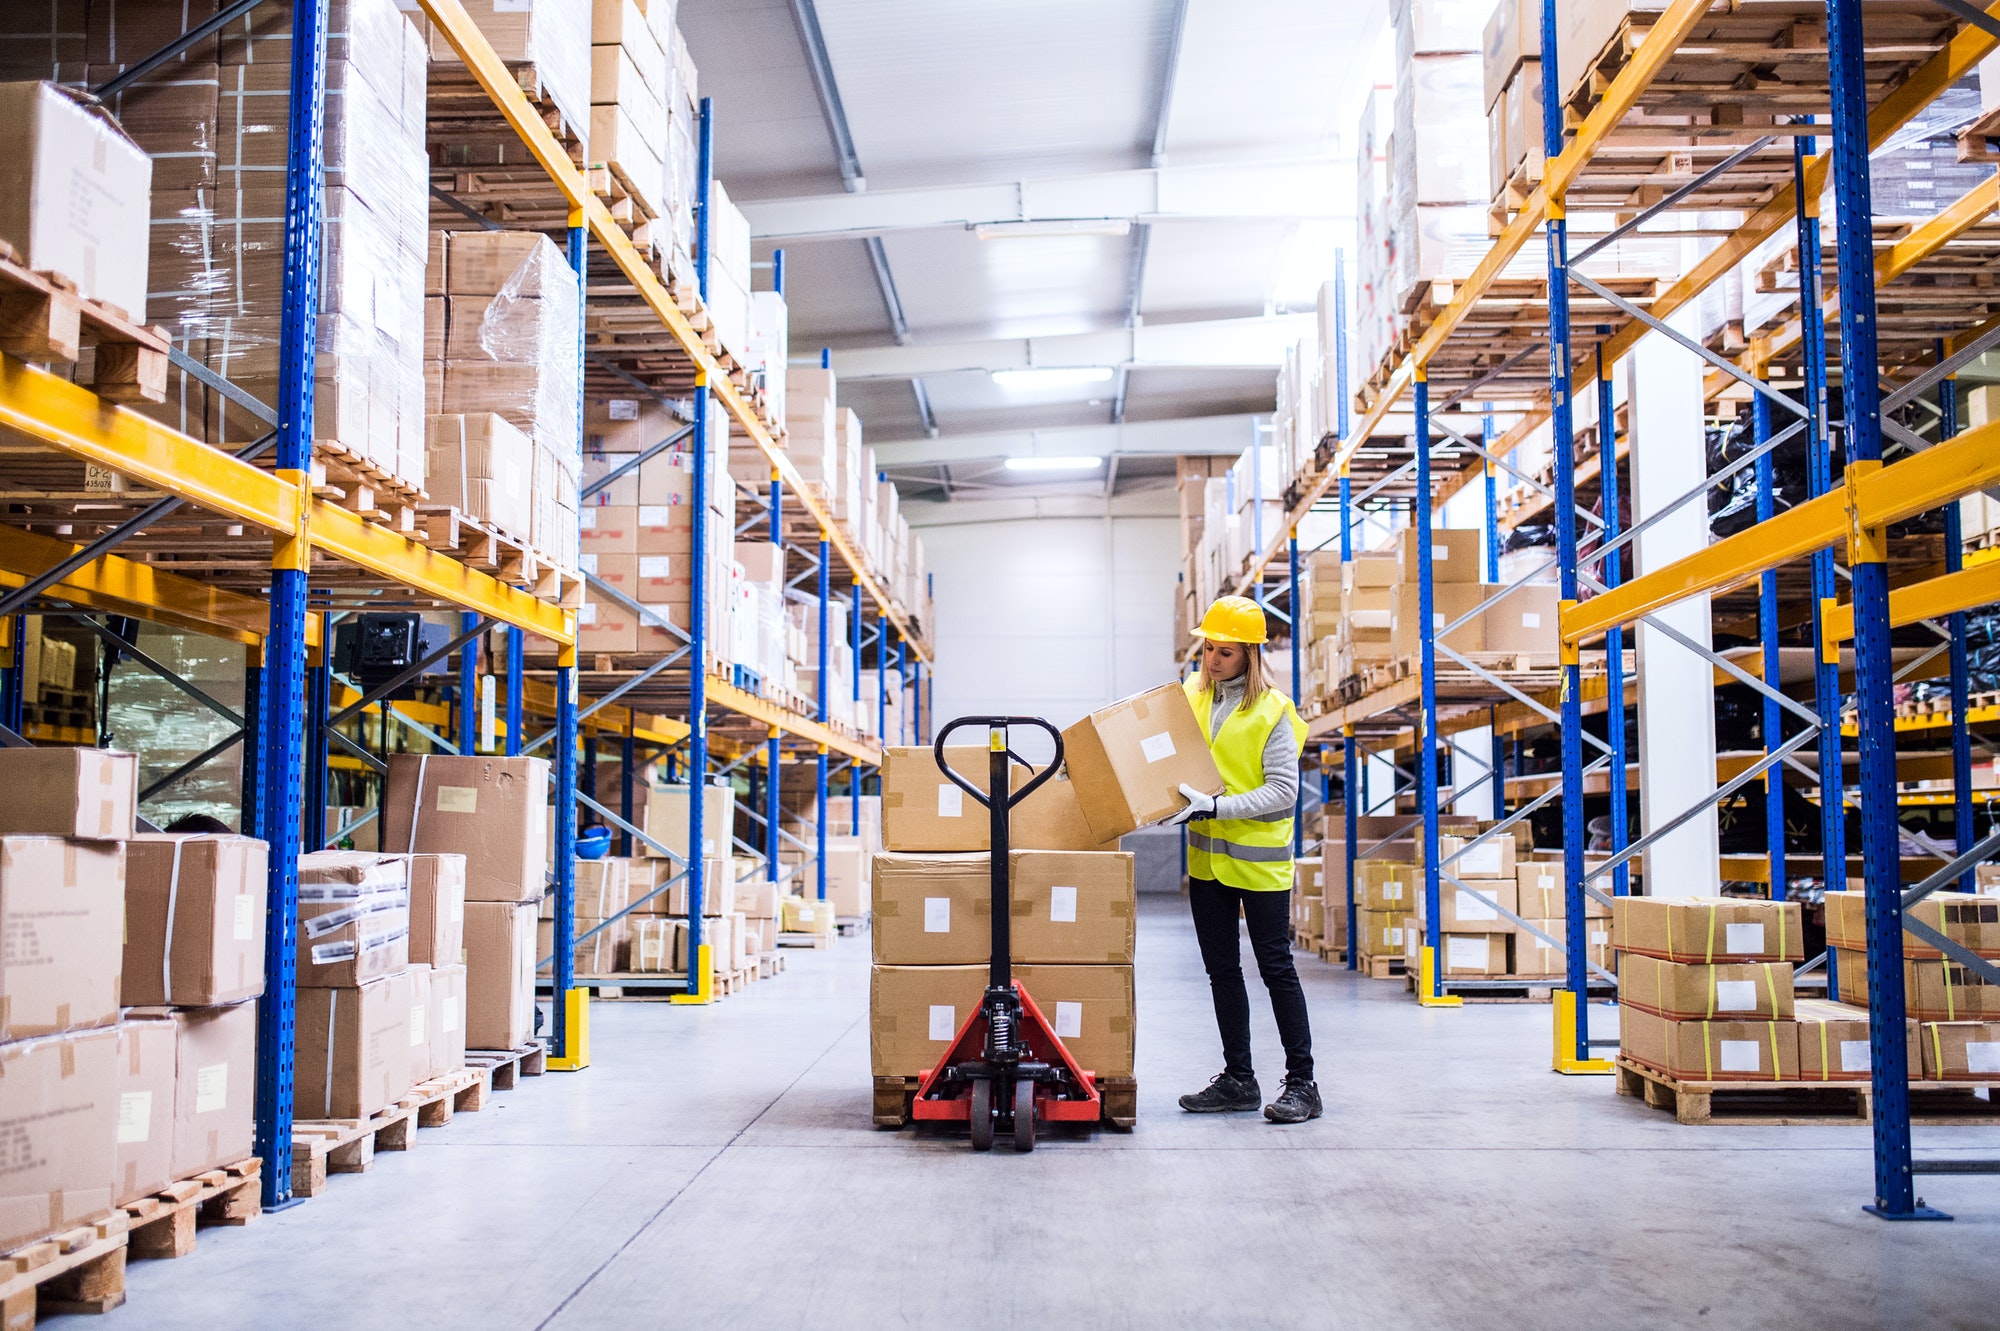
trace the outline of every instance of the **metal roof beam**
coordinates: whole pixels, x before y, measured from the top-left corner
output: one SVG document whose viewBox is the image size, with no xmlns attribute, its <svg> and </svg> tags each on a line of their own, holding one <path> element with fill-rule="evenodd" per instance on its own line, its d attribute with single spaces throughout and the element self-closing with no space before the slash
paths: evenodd
<svg viewBox="0 0 2000 1331">
<path fill-rule="evenodd" d="M 1236 456 L 1242 452 L 1244 440 L 1258 417 L 1248 413 L 1113 425 L 1094 425 L 1049 429 L 1030 429 L 942 435 L 938 438 L 898 442 L 874 442 L 878 466 L 891 471 L 928 465 L 965 463 L 1021 456 L 1172 456 L 1206 454 Z"/>
<path fill-rule="evenodd" d="M 832 367 L 840 380 L 895 379 L 960 372 L 1090 367 L 1279 368 L 1290 348 L 1315 330 L 1315 315 L 1303 314 L 1152 324 L 1082 334 L 869 348 L 832 352 Z"/>
</svg>

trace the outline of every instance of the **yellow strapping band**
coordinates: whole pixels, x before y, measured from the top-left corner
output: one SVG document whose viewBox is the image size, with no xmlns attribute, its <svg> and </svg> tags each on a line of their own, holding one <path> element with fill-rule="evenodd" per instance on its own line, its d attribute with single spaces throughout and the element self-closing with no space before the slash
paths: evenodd
<svg viewBox="0 0 2000 1331">
<path fill-rule="evenodd" d="M 1821 1055 L 1822 1081 L 1830 1080 L 1829 1053 L 1827 1030 L 1828 1022 L 1822 1021 L 1817 1024 L 1820 1032 Z"/>
<path fill-rule="evenodd" d="M 1941 1047 L 1941 1040 L 1937 1023 L 1931 1023 L 1930 1028 L 1934 1046 L 1934 1065 L 1937 1075 L 1941 1078 L 1943 1074 L 1943 1063 Z"/>
<path fill-rule="evenodd" d="M 1941 969 L 1946 999 L 1947 1015 L 1947 1020 L 1956 1020 L 1955 1009 L 1955 995 L 1953 987 L 1951 966 L 1948 961 L 1941 965 Z"/>
<path fill-rule="evenodd" d="M 1767 1022 L 1773 1059 L 1773 1080 L 1780 1080 L 1782 1076 L 1776 1033 L 1776 1021 Z"/>
<path fill-rule="evenodd" d="M 1772 1015 L 1775 1019 L 1776 1011 L 1775 986 L 1774 974 L 1770 963 L 1764 963 L 1763 967 L 1767 983 L 1767 991 L 1772 1007 Z"/>
<path fill-rule="evenodd" d="M 1705 1075 L 1704 1080 L 1713 1080 L 1713 1034 L 1709 1023 L 1705 1021 L 1701 1024 L 1704 1050 L 1705 1068 Z"/>
<path fill-rule="evenodd" d="M 1717 916 L 1717 909 L 1716 905 L 1710 905 L 1708 913 L 1708 921 L 1707 936 L 1705 948 L 1705 962 L 1713 963 L 1714 947 L 1714 934 Z"/>
</svg>

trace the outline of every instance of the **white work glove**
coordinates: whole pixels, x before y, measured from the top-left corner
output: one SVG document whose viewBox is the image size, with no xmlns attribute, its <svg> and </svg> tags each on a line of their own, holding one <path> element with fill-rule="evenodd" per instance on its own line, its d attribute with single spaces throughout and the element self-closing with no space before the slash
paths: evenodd
<svg viewBox="0 0 2000 1331">
<path fill-rule="evenodd" d="M 1186 807 L 1168 818 L 1168 825 L 1182 825 L 1195 818 L 1207 818 L 1214 814 L 1216 807 L 1215 799 L 1185 783 L 1181 783 L 1178 790 L 1188 802 Z"/>
</svg>

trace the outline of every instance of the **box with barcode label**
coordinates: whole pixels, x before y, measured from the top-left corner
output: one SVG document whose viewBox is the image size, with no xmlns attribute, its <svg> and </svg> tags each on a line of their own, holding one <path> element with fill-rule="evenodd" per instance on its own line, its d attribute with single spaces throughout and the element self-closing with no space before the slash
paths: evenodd
<svg viewBox="0 0 2000 1331">
<path fill-rule="evenodd" d="M 2000 1082 L 2000 1023 L 1976 1021 L 1923 1022 L 1918 1035 L 1923 1078 L 1930 1080 L 1959 1080 Z"/>
<path fill-rule="evenodd" d="M 1516 845 L 1513 837 L 1502 835 L 1479 839 L 1446 835 L 1439 835 L 1439 864 L 1442 869 L 1460 879 L 1513 879 L 1516 874 Z"/>
<path fill-rule="evenodd" d="M 1065 762 L 1091 833 L 1106 842 L 1167 818 L 1187 807 L 1181 784 L 1211 795 L 1223 793 L 1223 782 L 1210 753 L 1204 729 L 1180 684 L 1163 686 L 1099 710 L 1063 730 Z"/>
<path fill-rule="evenodd" d="M 1135 941 L 1134 855 L 1120 852 L 1073 852 L 1015 851 L 1011 856 L 1010 888 L 1012 957 L 1023 963 L 1131 964 Z"/>
<path fill-rule="evenodd" d="M 1354 865 L 1356 902 L 1359 909 L 1367 911 L 1390 911 L 1407 912 L 1415 909 L 1415 899 L 1421 889 L 1421 882 L 1414 865 L 1385 861 L 1360 861 Z"/>
<path fill-rule="evenodd" d="M 885 852 L 874 857 L 870 874 L 873 960 L 879 965 L 940 965 L 981 963 L 990 958 L 992 898 L 988 855 L 978 853 L 922 854 Z"/>
<path fill-rule="evenodd" d="M 1403 911 L 1381 911 L 1365 910 L 1357 913 L 1358 954 L 1362 956 L 1400 957 L 1405 955 L 1407 936 L 1416 929 L 1414 915 Z"/>
<path fill-rule="evenodd" d="M 1453 933 L 1440 935 L 1438 965 L 1440 973 L 1447 976 L 1502 976 L 1509 972 L 1509 934 L 1495 932 L 1491 933 Z"/>
<path fill-rule="evenodd" d="M 1674 1021 L 1626 1005 L 1619 1008 L 1621 1052 L 1636 1062 L 1685 1081 L 1793 1081 L 1799 1077 L 1799 1041 L 1797 1024 L 1790 1020 L 1720 1020 Z"/>
<path fill-rule="evenodd" d="M 879 1077 L 918 1077 L 930 1071 L 947 1050 L 960 1027 L 981 1001 L 989 974 L 986 964 L 946 966 L 875 966 L 872 971 L 870 993 L 870 1034 L 872 1075 Z"/>
<path fill-rule="evenodd" d="M 890 747 L 885 751 L 881 775 L 881 818 L 883 846 L 889 851 L 918 853 L 986 851 L 990 846 L 990 811 L 944 774 L 931 747 Z M 950 767 L 983 793 L 989 789 L 990 754 L 985 746 L 953 745 L 944 752 Z M 1019 787 L 1023 774 L 1017 769 L 1013 777 Z"/>
<path fill-rule="evenodd" d="M 1652 898 L 1624 897 L 1614 905 L 1614 935 L 1621 951 L 1641 953 L 1669 960 L 1700 962 L 1773 960 L 1804 961 L 1801 911 L 1798 903 L 1719 897 Z"/>
<path fill-rule="evenodd" d="M 1868 1081 L 1871 1075 L 1872 1059 L 1868 1009 L 1822 999 L 1798 999 L 1795 1012 L 1800 1056 L 1800 1079 L 1807 1081 Z M 1925 1075 L 1918 1022 L 1906 1021 L 1908 1075 L 1913 1081 Z"/>
<path fill-rule="evenodd" d="M 1510 879 L 1468 879 L 1459 885 L 1443 879 L 1439 885 L 1439 931 L 1448 934 L 1504 934 L 1513 932 L 1515 925 L 1509 913 L 1517 914 L 1514 881 Z M 1419 880 L 1412 903 L 1419 921 L 1428 920 L 1427 903 Z"/>
<path fill-rule="evenodd" d="M 1701 964 L 1672 962 L 1637 954 L 1624 954 L 1618 967 L 1620 1002 L 1672 1019 L 1749 1018 L 1789 1019 L 1794 1016 L 1793 967 L 1787 962 Z"/>
<path fill-rule="evenodd" d="M 1133 1075 L 1135 1028 L 1134 971 L 1130 965 L 1021 965 L 1014 968 L 1015 980 L 1029 995 L 1081 1068 L 1103 1078 Z"/>
</svg>

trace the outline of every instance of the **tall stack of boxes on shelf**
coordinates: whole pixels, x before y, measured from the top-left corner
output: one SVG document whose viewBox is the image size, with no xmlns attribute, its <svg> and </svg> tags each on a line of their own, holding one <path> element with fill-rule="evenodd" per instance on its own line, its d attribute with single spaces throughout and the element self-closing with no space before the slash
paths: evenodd
<svg viewBox="0 0 2000 1331">
<path fill-rule="evenodd" d="M 1539 5 L 1535 0 L 1500 0 L 1486 21 L 1481 48 L 1482 94 L 1486 110 L 1490 195 L 1499 204 L 1518 204 L 1541 180 L 1544 148 Z"/>
<path fill-rule="evenodd" d="M 1931 944 L 1907 932 L 1903 935 L 1905 1004 L 1909 1025 L 1911 1076 L 1937 1081 L 2000 1080 L 2000 989 Z M 1800 1032 L 1801 1064 L 1820 1056 L 1818 1045 L 1825 1044 L 1829 1063 L 1840 1057 L 1866 1077 L 1868 976 L 1866 895 L 1860 889 L 1825 894 L 1827 945 L 1832 949 L 1838 1013 L 1846 1020 L 1861 1022 L 1858 1047 Z M 1981 866 L 1981 893 L 1937 892 L 1906 908 L 1908 918 L 1928 926 L 1982 959 L 2000 959 L 2000 914 L 1986 881 L 1992 866 Z"/>
</svg>

